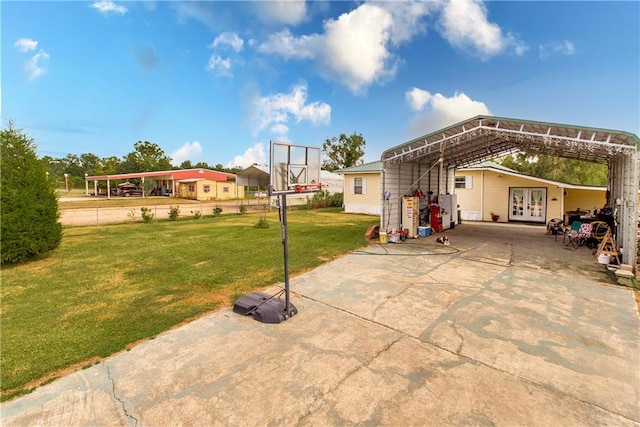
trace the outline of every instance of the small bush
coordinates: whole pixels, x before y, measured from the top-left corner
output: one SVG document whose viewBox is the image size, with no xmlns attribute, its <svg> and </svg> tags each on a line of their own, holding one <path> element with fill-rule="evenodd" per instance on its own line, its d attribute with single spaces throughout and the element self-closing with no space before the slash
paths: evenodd
<svg viewBox="0 0 640 427">
<path fill-rule="evenodd" d="M 340 193 L 334 193 L 333 196 L 333 206 L 336 207 L 343 207 L 344 199 L 344 195 L 341 191 Z"/>
<path fill-rule="evenodd" d="M 200 219 L 202 215 L 201 211 L 195 210 L 197 211 L 191 211 L 191 213 L 194 217 L 196 219 Z"/>
<path fill-rule="evenodd" d="M 239 208 L 239 213 L 244 215 L 245 214 L 247 213 L 247 206 L 243 204 L 240 204 Z"/>
<path fill-rule="evenodd" d="M 169 212 L 169 219 L 173 221 L 177 220 L 179 216 L 180 212 L 180 210 L 179 206 L 175 205 L 177 206 L 171 206 Z"/>
<path fill-rule="evenodd" d="M 267 204 L 263 204 L 263 213 L 260 218 L 258 222 L 254 225 L 254 228 L 263 229 L 269 228 L 269 224 L 267 220 L 267 216 L 269 209 L 269 208 Z"/>
<path fill-rule="evenodd" d="M 308 207 L 312 209 L 324 208 L 333 207 L 342 207 L 343 201 L 343 193 L 338 193 L 332 194 L 325 190 L 321 190 L 313 195 L 313 196 L 307 203 Z"/>
<path fill-rule="evenodd" d="M 141 207 L 141 214 L 142 218 L 145 223 L 149 223 L 153 220 L 154 216 L 154 214 L 152 213 L 150 208 L 145 207 Z"/>
<path fill-rule="evenodd" d="M 219 205 L 213 208 L 213 214 L 212 212 L 213 217 L 217 217 L 220 216 L 223 210 Z"/>
<path fill-rule="evenodd" d="M 132 209 L 127 213 L 127 217 L 129 221 L 134 222 L 136 219 L 136 214 L 134 209 Z"/>
<path fill-rule="evenodd" d="M 258 222 L 254 225 L 254 228 L 261 229 L 265 229 L 269 228 L 269 224 L 266 217 L 266 214 L 263 214 L 260 218 Z"/>
</svg>

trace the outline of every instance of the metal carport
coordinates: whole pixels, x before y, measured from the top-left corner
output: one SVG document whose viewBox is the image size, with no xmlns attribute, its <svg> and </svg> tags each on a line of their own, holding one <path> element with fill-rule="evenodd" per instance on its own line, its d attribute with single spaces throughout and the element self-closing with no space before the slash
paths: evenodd
<svg viewBox="0 0 640 427">
<path fill-rule="evenodd" d="M 387 150 L 382 155 L 382 208 L 381 225 L 400 229 L 400 198 L 418 188 L 424 192 L 431 191 L 435 196 L 454 192 L 455 170 L 487 160 L 518 152 L 549 155 L 608 165 L 608 205 L 615 209 L 617 221 L 617 245 L 622 248 L 622 262 L 636 267 L 637 239 L 638 157 L 637 152 L 640 139 L 635 135 L 627 132 L 578 126 L 490 116 L 478 116 L 415 139 Z M 385 204 L 384 193 L 391 192 L 393 203 Z"/>
</svg>

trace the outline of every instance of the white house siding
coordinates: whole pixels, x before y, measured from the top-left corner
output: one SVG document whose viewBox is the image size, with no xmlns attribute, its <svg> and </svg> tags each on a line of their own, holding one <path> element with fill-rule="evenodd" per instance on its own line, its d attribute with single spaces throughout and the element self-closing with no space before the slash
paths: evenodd
<svg viewBox="0 0 640 427">
<path fill-rule="evenodd" d="M 382 187 L 380 170 L 370 163 L 365 165 L 357 166 L 344 172 L 344 181 L 343 204 L 345 212 L 354 213 L 361 213 L 375 215 L 380 215 L 381 211 Z M 355 179 L 362 179 L 362 193 L 355 194 Z M 357 170 L 357 168 L 366 168 L 363 170 Z"/>
<path fill-rule="evenodd" d="M 482 221 L 482 188 L 484 181 L 483 171 L 479 170 L 465 170 L 457 172 L 457 176 L 463 176 L 467 179 L 465 188 L 456 188 L 455 192 L 457 196 L 457 203 L 459 204 L 461 212 L 461 217 L 463 221 Z"/>
<path fill-rule="evenodd" d="M 345 212 L 350 213 L 368 214 L 373 215 L 380 215 L 381 213 L 380 205 L 373 205 L 367 204 L 363 205 L 353 204 L 345 204 L 344 208 Z"/>
</svg>

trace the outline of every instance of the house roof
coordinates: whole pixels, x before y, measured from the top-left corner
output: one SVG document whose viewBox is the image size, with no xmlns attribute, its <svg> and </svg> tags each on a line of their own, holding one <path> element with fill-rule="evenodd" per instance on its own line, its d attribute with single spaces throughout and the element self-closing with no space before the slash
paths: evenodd
<svg viewBox="0 0 640 427">
<path fill-rule="evenodd" d="M 544 154 L 603 164 L 607 164 L 622 155 L 635 156 L 640 140 L 636 135 L 627 132 L 563 124 L 480 115 L 415 139 L 387 150 L 381 156 L 382 162 L 393 164 L 399 163 L 434 164 L 442 160 L 444 167 L 460 168 L 469 166 L 485 160 L 517 152 L 524 151 L 534 154 Z"/>
<path fill-rule="evenodd" d="M 341 169 L 336 171 L 336 173 L 341 174 L 349 174 L 366 173 L 370 173 L 381 172 L 382 168 L 382 161 L 375 161 L 373 162 L 365 163 L 363 164 Z"/>
<path fill-rule="evenodd" d="M 508 172 L 519 173 L 518 171 L 514 170 L 491 161 L 486 161 L 473 165 L 465 168 L 463 168 L 468 170 L 475 169 L 492 169 L 500 171 Z"/>
</svg>

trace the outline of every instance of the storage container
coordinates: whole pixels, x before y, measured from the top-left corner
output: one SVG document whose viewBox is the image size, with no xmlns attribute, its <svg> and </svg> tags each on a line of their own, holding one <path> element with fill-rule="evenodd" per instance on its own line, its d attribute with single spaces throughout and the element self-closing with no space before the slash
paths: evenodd
<svg viewBox="0 0 640 427">
<path fill-rule="evenodd" d="M 386 244 L 387 242 L 387 233 L 385 232 L 381 232 L 379 233 L 380 243 L 382 244 Z"/>
<path fill-rule="evenodd" d="M 425 226 L 419 226 L 418 229 L 418 233 L 420 237 L 427 237 L 430 235 L 432 230 L 431 227 Z"/>
</svg>

